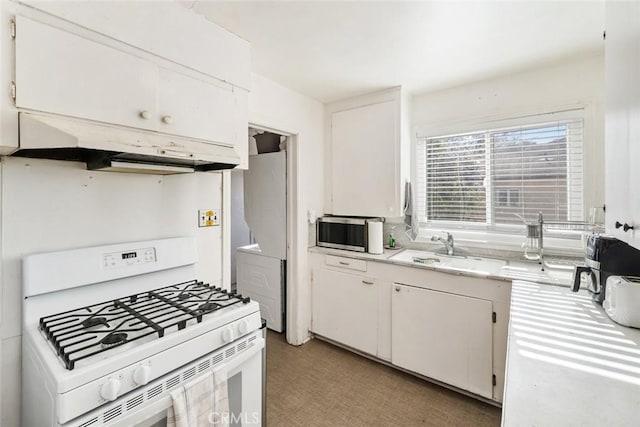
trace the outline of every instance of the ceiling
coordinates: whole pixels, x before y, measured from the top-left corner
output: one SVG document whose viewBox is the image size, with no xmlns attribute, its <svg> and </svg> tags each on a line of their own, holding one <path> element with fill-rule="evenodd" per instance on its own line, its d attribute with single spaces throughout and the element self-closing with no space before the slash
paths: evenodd
<svg viewBox="0 0 640 427">
<path fill-rule="evenodd" d="M 220 1 L 190 0 L 182 3 L 250 42 L 252 46 L 252 68 L 254 72 L 323 102 L 331 101 L 401 84 L 414 93 L 441 89 L 603 51 L 604 1 L 426 1 L 420 2 L 386 1 L 369 2 L 361 1 L 299 1 L 293 2 L 271 1 Z"/>
</svg>

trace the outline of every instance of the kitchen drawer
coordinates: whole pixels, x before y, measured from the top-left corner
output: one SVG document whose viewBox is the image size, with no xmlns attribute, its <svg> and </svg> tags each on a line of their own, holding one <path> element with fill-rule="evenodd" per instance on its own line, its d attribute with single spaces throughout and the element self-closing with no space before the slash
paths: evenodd
<svg viewBox="0 0 640 427">
<path fill-rule="evenodd" d="M 326 255 L 325 262 L 327 265 L 339 267 L 354 270 L 366 272 L 367 270 L 367 261 L 354 259 L 345 257 L 334 256 L 330 255 Z"/>
</svg>

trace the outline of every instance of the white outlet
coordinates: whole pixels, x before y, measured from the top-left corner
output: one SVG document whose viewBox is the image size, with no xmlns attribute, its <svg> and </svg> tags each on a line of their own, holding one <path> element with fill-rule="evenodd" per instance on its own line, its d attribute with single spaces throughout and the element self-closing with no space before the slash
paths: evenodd
<svg viewBox="0 0 640 427">
<path fill-rule="evenodd" d="M 202 209 L 198 211 L 198 227 L 204 227 L 219 226 L 220 222 L 219 211 L 216 209 Z"/>
</svg>

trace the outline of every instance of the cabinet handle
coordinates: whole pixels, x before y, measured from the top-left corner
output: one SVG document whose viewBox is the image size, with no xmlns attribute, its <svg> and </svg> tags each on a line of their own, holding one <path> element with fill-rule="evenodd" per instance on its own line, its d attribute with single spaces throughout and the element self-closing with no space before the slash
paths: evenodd
<svg viewBox="0 0 640 427">
<path fill-rule="evenodd" d="M 171 124 L 173 123 L 173 119 L 172 116 L 168 115 L 162 117 L 162 122 L 166 124 Z"/>
<path fill-rule="evenodd" d="M 145 110 L 139 112 L 139 117 L 145 120 L 147 120 L 151 118 L 151 114 L 149 111 Z"/>
<path fill-rule="evenodd" d="M 339 261 L 339 264 L 348 266 L 349 264 L 350 266 L 350 263 L 344 262 L 343 261 Z"/>
<path fill-rule="evenodd" d="M 362 283 L 368 285 L 373 285 L 374 283 L 374 282 L 362 280 Z"/>
<path fill-rule="evenodd" d="M 618 221 L 616 221 L 615 224 L 615 228 L 618 229 L 622 227 L 625 233 L 626 232 L 630 230 L 634 230 L 634 226 L 632 226 L 627 223 L 622 224 Z"/>
<path fill-rule="evenodd" d="M 396 286 L 395 289 L 396 292 L 400 292 L 401 290 L 402 289 L 398 286 Z"/>
<path fill-rule="evenodd" d="M 164 149 L 160 149 L 159 148 L 158 153 L 162 155 L 170 155 L 176 157 L 194 158 L 194 153 L 185 153 L 177 151 Z"/>
</svg>

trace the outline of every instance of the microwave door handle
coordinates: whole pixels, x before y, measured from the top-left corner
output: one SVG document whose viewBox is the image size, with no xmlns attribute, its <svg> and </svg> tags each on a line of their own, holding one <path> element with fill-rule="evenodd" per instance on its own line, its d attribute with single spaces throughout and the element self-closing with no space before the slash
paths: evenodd
<svg viewBox="0 0 640 427">
<path fill-rule="evenodd" d="M 573 279 L 574 279 L 573 285 L 571 289 L 574 292 L 578 292 L 580 288 L 581 278 L 581 274 L 584 273 L 591 273 L 592 271 L 591 267 L 585 266 L 576 266 L 574 271 L 574 275 Z"/>
</svg>

